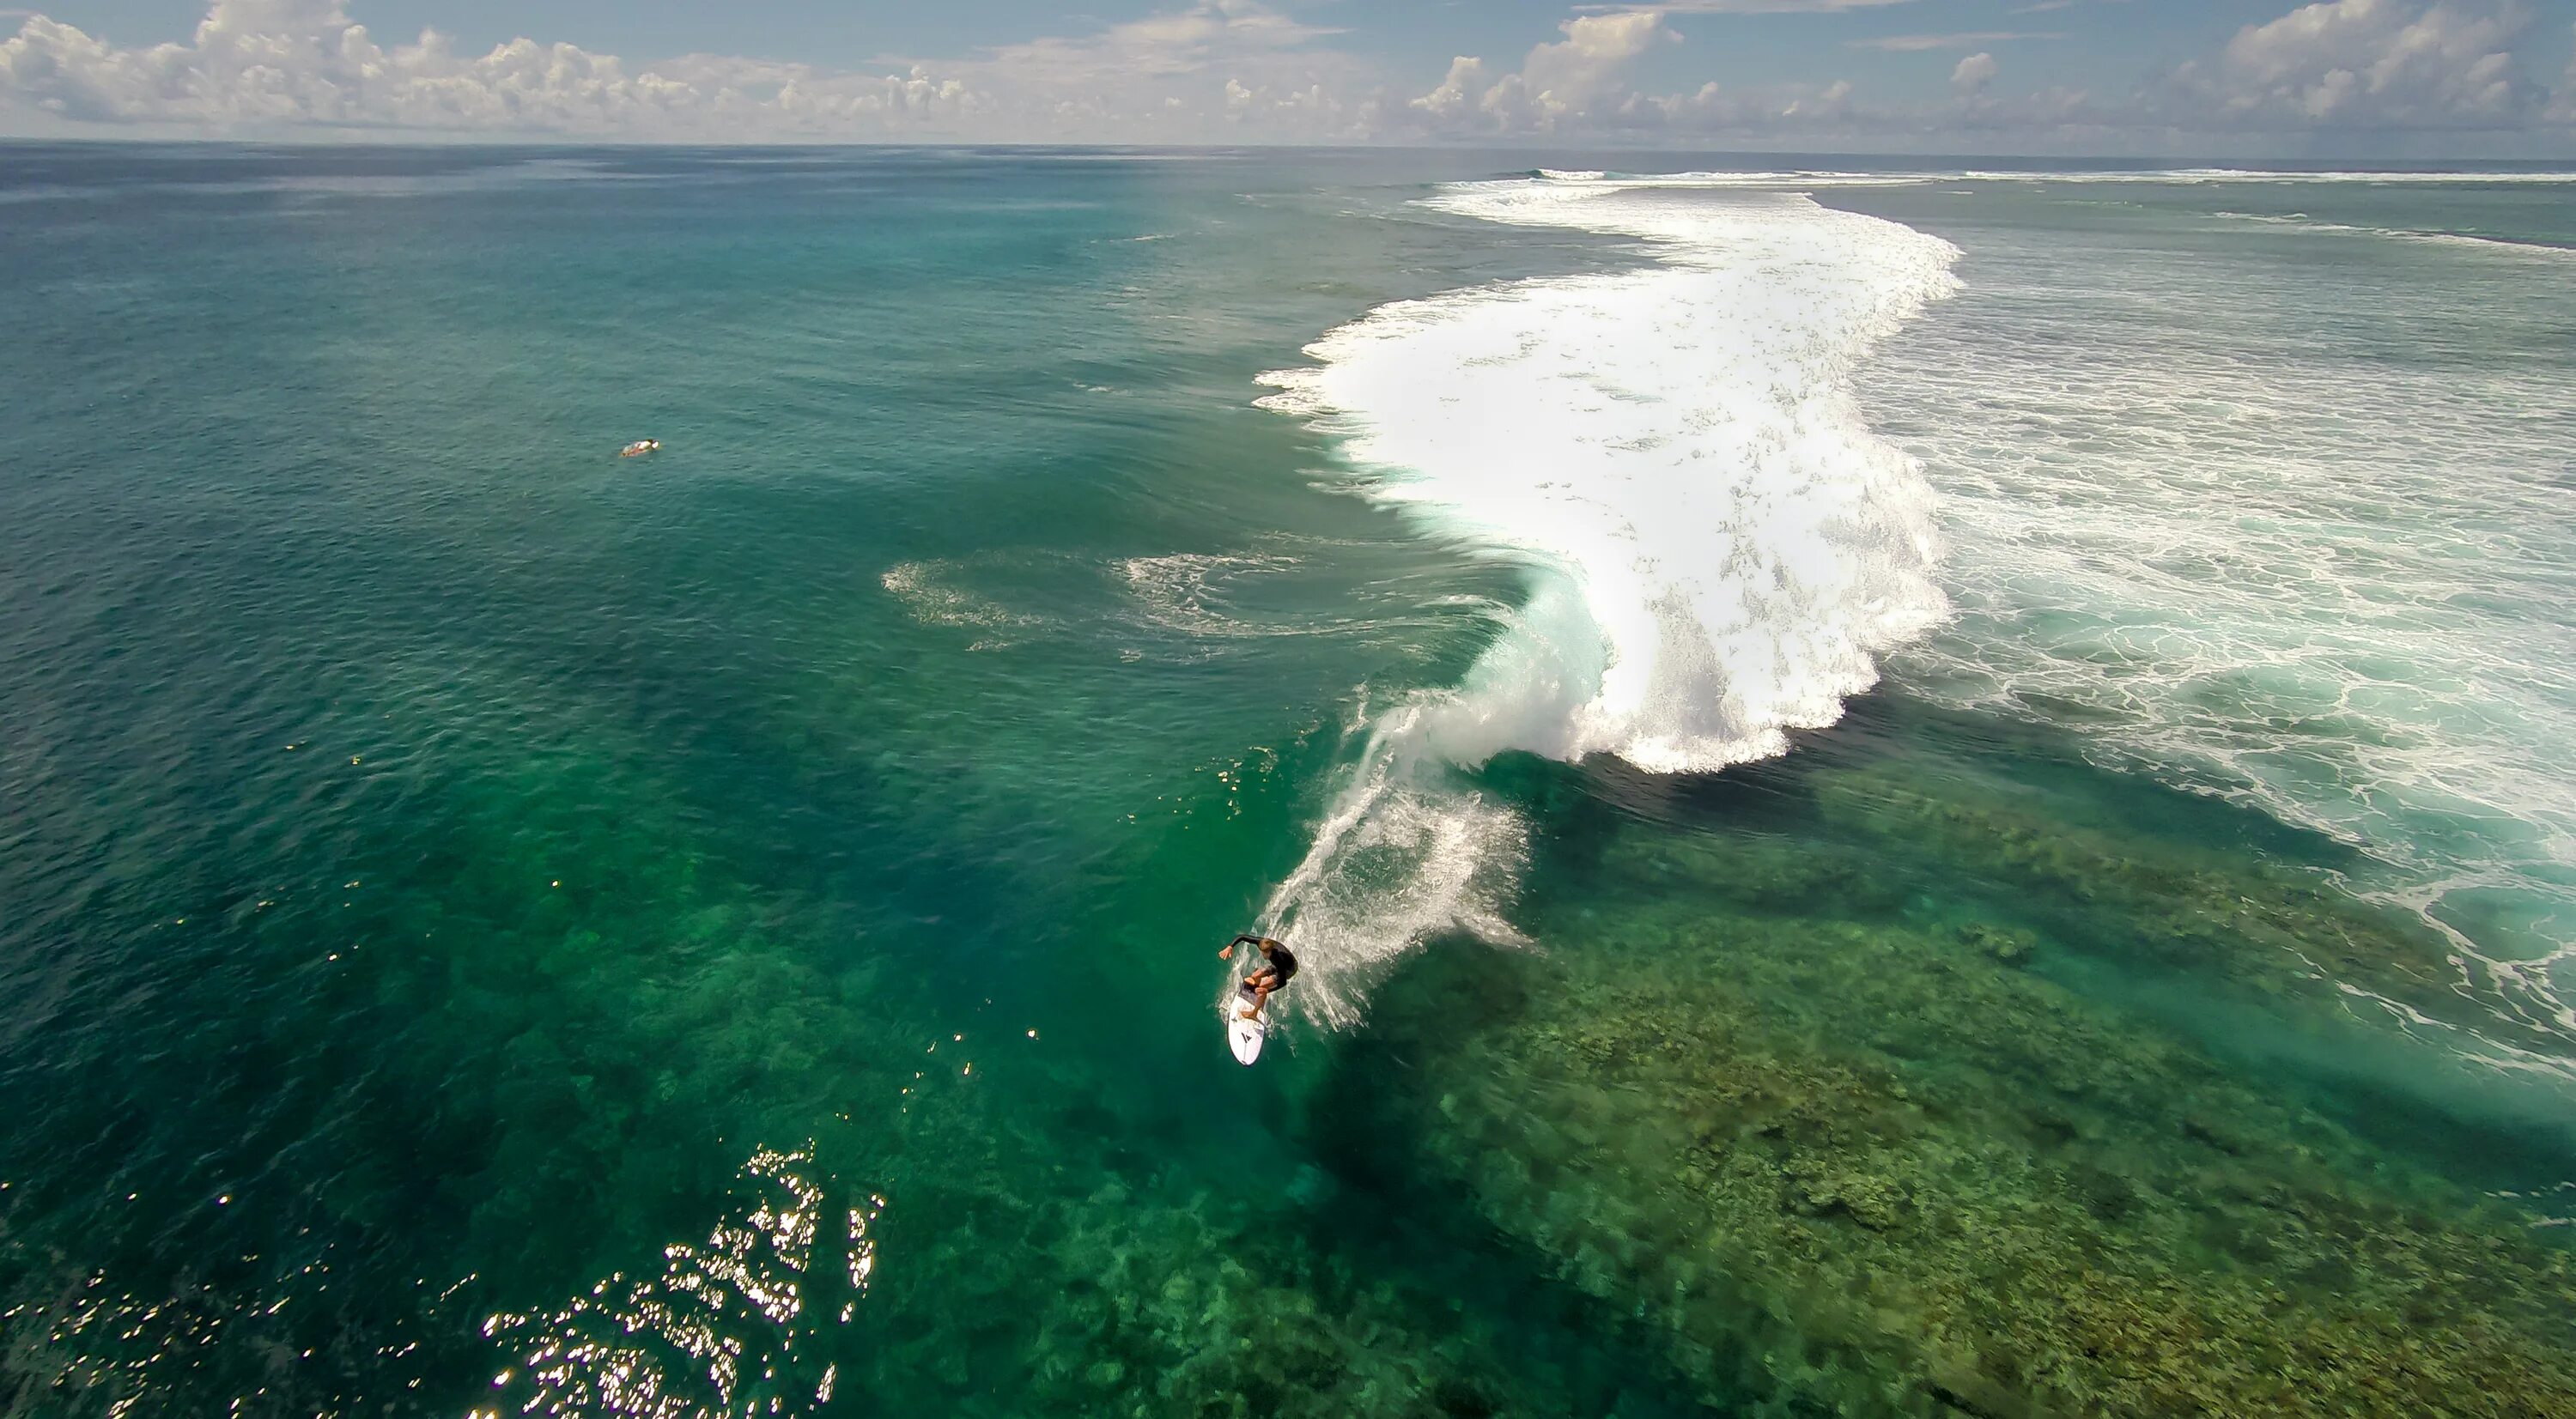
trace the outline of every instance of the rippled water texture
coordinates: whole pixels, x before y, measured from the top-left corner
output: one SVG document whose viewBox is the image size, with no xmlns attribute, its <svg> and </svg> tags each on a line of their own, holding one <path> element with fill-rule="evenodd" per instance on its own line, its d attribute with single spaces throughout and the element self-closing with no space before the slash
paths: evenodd
<svg viewBox="0 0 2576 1419">
<path fill-rule="evenodd" d="M 0 148 L 0 882 L 0 1415 L 1512 1415 L 2576 1412 L 2576 1100 L 2569 1033 L 2568 410 L 2575 187 L 2546 175 L 1532 173 L 1527 156 Z M 1261 1065 L 1236 1067 L 1209 1015 L 1225 938 L 1263 922 L 1306 952 Z"/>
<path fill-rule="evenodd" d="M 1976 301 L 1903 345 L 1870 387 L 1886 427 L 1924 453 L 1946 495 L 1960 623 L 1906 660 L 1907 680 L 1950 702 L 2037 716 L 2093 735 L 2112 759 L 2223 793 L 2356 843 L 2397 870 L 2364 889 L 2427 911 L 2481 961 L 2477 981 L 2521 1021 L 2567 1036 L 2576 1026 L 2564 946 L 2576 932 L 2575 637 L 2570 631 L 2570 450 L 2576 443 L 2562 330 L 2576 317 L 2576 252 L 2564 198 L 2515 189 L 2290 187 L 2150 192 L 2039 216 L 2023 193 L 1993 192 L 1971 227 Z"/>
</svg>

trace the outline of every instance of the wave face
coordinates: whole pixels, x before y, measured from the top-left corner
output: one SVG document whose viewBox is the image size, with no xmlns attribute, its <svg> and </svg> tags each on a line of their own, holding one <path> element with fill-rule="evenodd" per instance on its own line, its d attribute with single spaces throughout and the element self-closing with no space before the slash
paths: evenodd
<svg viewBox="0 0 2576 1419">
<path fill-rule="evenodd" d="M 1955 247 L 1892 222 L 1825 209 L 1797 194 L 1696 191 L 1639 180 L 1550 177 L 1449 186 L 1429 205 L 1473 218 L 1642 238 L 1654 263 L 1634 271 L 1515 282 L 1385 305 L 1308 347 L 1315 366 L 1266 374 L 1264 406 L 1317 421 L 1376 495 L 1435 530 L 1525 565 L 1531 592 L 1457 688 L 1414 695 L 1355 726 L 1367 749 L 1304 862 L 1274 896 L 1264 920 L 1274 934 L 1292 934 L 1308 970 L 1307 1007 L 1330 1024 L 1355 1019 L 1371 971 L 1427 934 L 1458 927 L 1509 941 L 1498 910 L 1520 858 L 1521 825 L 1448 772 L 1518 749 L 1569 761 L 1606 753 L 1653 771 L 1704 771 L 1785 752 L 1790 731 L 1834 723 L 1845 698 L 1875 683 L 1879 656 L 1940 622 L 1948 605 L 1928 574 L 1937 554 L 1932 492 L 1916 460 L 1869 432 L 1852 390 L 1857 364 L 1926 304 L 1954 291 Z"/>
</svg>

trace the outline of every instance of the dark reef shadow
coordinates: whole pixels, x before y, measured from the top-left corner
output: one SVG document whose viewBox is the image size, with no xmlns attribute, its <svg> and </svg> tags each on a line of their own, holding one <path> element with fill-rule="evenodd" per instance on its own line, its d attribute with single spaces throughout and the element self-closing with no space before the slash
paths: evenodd
<svg viewBox="0 0 2576 1419">
<path fill-rule="evenodd" d="M 1302 1133 L 1335 1193 L 1334 1205 L 1310 1212 L 1305 1234 L 1319 1250 L 1338 1254 L 1464 1311 L 1474 1309 L 1514 1340 L 1506 1383 L 1535 1382 L 1573 1398 L 1576 1413 L 1639 1419 L 1733 1413 L 1737 1406 L 1703 1398 L 1708 1383 L 1679 1371 L 1653 1331 L 1608 1298 L 1594 1296 L 1555 1274 L 1544 1257 L 1479 1216 L 1468 1191 L 1423 1173 L 1406 1141 L 1406 1115 L 1437 1102 L 1419 1098 L 1426 1079 L 1418 1064 L 1429 1052 L 1464 1049 L 1479 1033 L 1508 1027 L 1526 1011 L 1539 962 L 1527 956 L 1458 940 L 1433 943 L 1401 964 L 1376 991 L 1369 1024 L 1341 1042 L 1304 1111 Z M 1435 1412 L 1464 1418 L 1512 1412 L 1507 1392 L 1434 1395 Z"/>
</svg>

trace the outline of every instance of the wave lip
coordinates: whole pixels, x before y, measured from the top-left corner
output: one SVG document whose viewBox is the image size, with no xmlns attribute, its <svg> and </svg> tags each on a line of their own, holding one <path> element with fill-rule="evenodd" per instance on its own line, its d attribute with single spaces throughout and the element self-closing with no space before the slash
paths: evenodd
<svg viewBox="0 0 2576 1419">
<path fill-rule="evenodd" d="M 1517 282 L 1384 306 L 1308 347 L 1316 366 L 1267 374 L 1264 406 L 1308 416 L 1333 433 L 1375 494 L 1434 528 L 1526 562 L 1534 594 L 1457 692 L 1437 698 L 1420 728 L 1450 762 L 1471 766 L 1509 748 L 1570 760 L 1607 752 L 1654 771 L 1708 770 L 1785 751 L 1787 731 L 1833 723 L 1843 698 L 1875 683 L 1875 656 L 1937 624 L 1948 608 L 1928 574 L 1937 552 L 1930 487 L 1914 459 L 1868 432 L 1851 389 L 1859 361 L 1914 313 L 1954 290 L 1955 247 L 1898 225 L 1779 195 L 1672 198 L 1641 182 L 1563 192 L 1551 181 L 1460 184 L 1432 200 L 1443 209 L 1509 223 L 1568 226 L 1645 238 L 1657 264 L 1637 271 Z"/>
<path fill-rule="evenodd" d="M 1523 564 L 1531 591 L 1458 687 L 1417 694 L 1360 725 L 1366 748 L 1303 864 L 1280 886 L 1262 920 L 1272 935 L 1292 936 L 1314 980 L 1315 1012 L 1335 1025 L 1355 1018 L 1367 972 L 1425 936 L 1454 928 L 1511 941 L 1498 912 L 1497 865 L 1517 858 L 1520 827 L 1449 774 L 1515 748 L 1570 761 L 1607 753 L 1651 771 L 1706 771 L 1787 751 L 1789 732 L 1834 723 L 1846 698 L 1876 683 L 1878 656 L 1939 624 L 1949 607 L 1929 574 L 1938 554 L 1931 489 L 1917 461 L 1867 429 L 1852 388 L 1860 362 L 1906 321 L 1955 289 L 1952 245 L 1889 221 L 1827 209 L 1797 194 L 1709 190 L 1706 183 L 1567 174 L 1450 185 L 1427 203 L 1461 216 L 1637 237 L 1653 261 L 1635 270 L 1511 282 L 1385 305 L 1307 347 L 1315 365 L 1265 374 L 1264 407 L 1308 418 L 1332 435 L 1370 492 L 1435 531 Z"/>
</svg>

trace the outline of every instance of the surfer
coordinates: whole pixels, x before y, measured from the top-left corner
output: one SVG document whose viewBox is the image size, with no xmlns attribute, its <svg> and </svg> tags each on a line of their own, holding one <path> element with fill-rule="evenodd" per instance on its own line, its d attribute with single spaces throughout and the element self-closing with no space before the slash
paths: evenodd
<svg viewBox="0 0 2576 1419">
<path fill-rule="evenodd" d="M 1297 959 L 1287 946 L 1275 940 L 1250 934 L 1240 934 L 1219 953 L 1221 959 L 1231 959 L 1236 948 L 1248 944 L 1257 948 L 1263 960 L 1242 982 L 1242 992 L 1252 997 L 1252 1005 L 1241 1012 L 1240 1019 L 1260 1018 L 1269 996 L 1285 987 L 1298 971 Z"/>
</svg>

